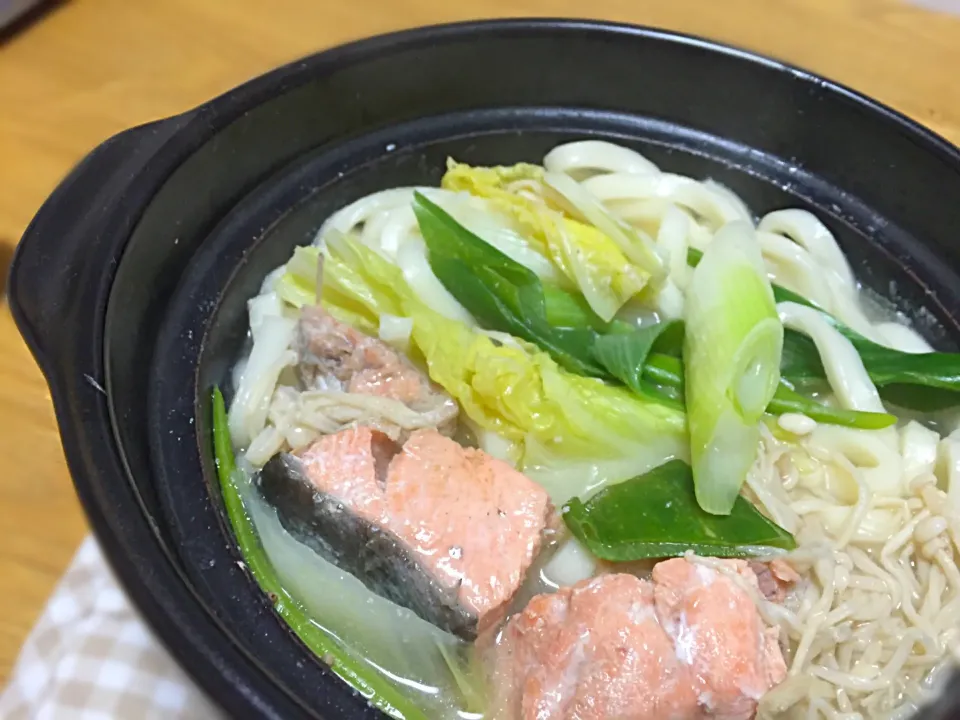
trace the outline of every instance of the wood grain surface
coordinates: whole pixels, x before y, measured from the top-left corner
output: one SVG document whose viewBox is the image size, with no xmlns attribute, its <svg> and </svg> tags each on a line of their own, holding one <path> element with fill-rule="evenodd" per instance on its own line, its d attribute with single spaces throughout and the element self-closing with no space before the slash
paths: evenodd
<svg viewBox="0 0 960 720">
<path fill-rule="evenodd" d="M 72 165 L 97 143 L 124 128 L 185 110 L 273 66 L 339 42 L 389 30 L 437 22 L 501 16 L 586 16 L 658 26 L 708 36 L 790 61 L 863 91 L 920 121 L 956 143 L 960 142 L 960 20 L 892 0 L 464 0 L 351 0 L 347 2 L 299 0 L 68 0 L 35 24 L 0 45 L 0 261 L 6 261 L 32 215 Z M 0 568 L 0 682 L 9 674 L 19 646 L 87 529 L 64 463 L 47 389 L 4 306 L 0 316 Z"/>
</svg>

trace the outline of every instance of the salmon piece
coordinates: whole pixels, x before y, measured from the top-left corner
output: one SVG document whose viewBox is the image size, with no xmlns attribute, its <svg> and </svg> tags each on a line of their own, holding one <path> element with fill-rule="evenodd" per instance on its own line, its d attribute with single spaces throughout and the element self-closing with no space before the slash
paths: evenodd
<svg viewBox="0 0 960 720">
<path fill-rule="evenodd" d="M 298 353 L 298 372 L 304 389 L 365 395 L 380 398 L 382 402 L 373 402 L 358 422 L 381 430 L 398 442 L 405 442 L 414 427 L 435 427 L 447 436 L 456 432 L 459 407 L 451 397 L 399 353 L 378 338 L 368 336 L 345 324 L 341 323 L 320 307 L 310 306 L 303 308 L 298 326 L 296 345 Z M 398 421 L 396 402 L 421 415 L 416 423 Z"/>
<path fill-rule="evenodd" d="M 790 590 L 800 579 L 800 575 L 785 561 L 779 558 L 768 562 L 750 562 L 749 566 L 756 575 L 760 591 L 766 599 L 773 602 L 782 603 Z"/>
<path fill-rule="evenodd" d="M 503 720 L 697 720 L 704 718 L 745 719 L 754 717 L 759 697 L 787 675 L 777 640 L 777 629 L 765 627 L 748 593 L 724 575 L 681 558 L 656 564 L 651 582 L 626 574 L 605 574 L 550 595 L 536 596 L 522 612 L 509 619 L 493 652 L 494 717 Z M 725 561 L 749 583 L 757 579 L 743 561 Z"/>
<path fill-rule="evenodd" d="M 656 617 L 652 584 L 626 574 L 607 574 L 548 595 L 535 596 L 523 611 L 509 620 L 497 646 L 491 685 L 496 691 L 494 719 L 501 720 L 686 720 L 700 717 L 690 668 L 678 660 L 673 644 Z"/>
<path fill-rule="evenodd" d="M 385 397 L 398 400 L 407 404 L 413 404 L 422 398 L 425 393 L 429 392 L 424 379 L 419 372 L 412 368 L 402 367 L 367 368 L 353 376 L 349 381 L 348 392 Z"/>
<path fill-rule="evenodd" d="M 277 510 L 282 523 L 292 534 L 384 596 L 446 630 L 470 639 L 500 621 L 539 549 L 551 506 L 544 490 L 507 464 L 476 449 L 465 448 L 431 429 L 414 431 L 402 448 L 381 432 L 360 426 L 321 438 L 298 455 L 280 454 L 265 464 L 260 476 L 260 491 Z"/>
<path fill-rule="evenodd" d="M 750 596 L 730 578 L 714 569 L 679 558 L 658 563 L 653 571 L 657 615 L 665 630 L 674 639 L 679 659 L 691 668 L 698 697 L 704 709 L 727 720 L 748 720 L 754 716 L 758 701 L 764 693 L 786 677 L 786 666 L 779 649 L 777 629 L 765 627 Z M 744 560 L 724 560 L 724 564 L 735 571 L 743 581 L 758 589 L 757 577 Z"/>
<path fill-rule="evenodd" d="M 307 306 L 302 310 L 298 331 L 299 363 L 301 379 L 308 388 L 320 385 L 329 387 L 334 379 L 347 392 L 374 395 L 398 400 L 407 404 L 415 403 L 438 390 L 432 387 L 427 377 L 402 359 L 400 354 L 381 340 L 366 335 L 349 326 L 339 322 L 319 306 Z"/>
</svg>

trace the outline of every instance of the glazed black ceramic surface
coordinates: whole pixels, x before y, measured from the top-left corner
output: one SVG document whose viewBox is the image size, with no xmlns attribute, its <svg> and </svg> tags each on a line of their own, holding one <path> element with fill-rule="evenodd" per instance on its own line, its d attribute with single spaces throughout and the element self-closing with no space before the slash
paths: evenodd
<svg viewBox="0 0 960 720">
<path fill-rule="evenodd" d="M 229 385 L 229 370 L 245 342 L 247 299 L 257 292 L 265 273 L 287 259 L 294 245 L 308 243 L 327 214 L 366 193 L 397 185 L 438 183 L 447 155 L 474 164 L 538 162 L 552 145 L 573 139 L 606 138 L 637 148 L 666 170 L 718 180 L 737 192 L 757 214 L 785 206 L 809 207 L 834 230 L 861 280 L 885 297 L 892 294 L 938 349 L 955 350 L 960 339 L 960 202 L 960 156 L 956 148 L 889 110 L 846 89 L 796 69 L 697 39 L 639 28 L 566 21 L 502 21 L 421 29 L 345 45 L 279 69 L 183 115 L 131 130 L 102 144 L 65 180 L 40 211 L 19 245 L 8 290 L 16 321 L 49 381 L 69 466 L 92 525 L 121 580 L 154 629 L 194 678 L 234 717 L 377 718 L 378 714 L 307 651 L 277 617 L 241 563 L 222 510 L 211 450 L 208 392 L 213 384 Z M 942 704 L 924 717 L 946 717 L 960 707 L 960 688 L 951 686 Z"/>
</svg>

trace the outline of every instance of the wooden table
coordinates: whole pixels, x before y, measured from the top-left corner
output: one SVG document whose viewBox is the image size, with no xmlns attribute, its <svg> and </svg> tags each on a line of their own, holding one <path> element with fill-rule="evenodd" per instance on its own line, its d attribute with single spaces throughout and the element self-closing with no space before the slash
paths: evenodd
<svg viewBox="0 0 960 720">
<path fill-rule="evenodd" d="M 289 0 L 71 0 L 0 48 L 0 258 L 5 262 L 33 213 L 72 165 L 101 140 L 129 126 L 181 111 L 287 60 L 345 40 L 407 26 L 480 17 L 519 15 L 585 16 L 648 24 L 709 36 L 791 61 L 850 85 L 908 114 L 960 144 L 960 18 L 934 14 L 893 0 L 676 0 L 669 3 L 639 0 L 352 0 L 348 2 Z M 4 308 L 0 316 L 0 454 L 0 579 L 0 684 L 8 675 L 19 646 L 86 530 L 63 460 L 46 386 Z"/>
</svg>

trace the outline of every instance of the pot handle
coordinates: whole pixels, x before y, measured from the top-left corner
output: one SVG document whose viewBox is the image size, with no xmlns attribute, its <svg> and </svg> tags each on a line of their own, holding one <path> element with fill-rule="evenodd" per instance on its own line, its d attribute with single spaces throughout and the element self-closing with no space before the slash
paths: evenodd
<svg viewBox="0 0 960 720">
<path fill-rule="evenodd" d="M 97 273 L 113 272 L 115 266 L 96 252 L 110 221 L 110 208 L 122 194 L 130 179 L 180 125 L 180 117 L 132 128 L 109 139 L 96 148 L 73 169 L 44 203 L 28 226 L 14 252 L 7 284 L 7 298 L 14 321 L 39 365 L 46 372 L 46 359 L 57 356 L 57 339 L 73 313 L 79 283 L 90 282 L 92 263 L 101 263 Z"/>
</svg>

